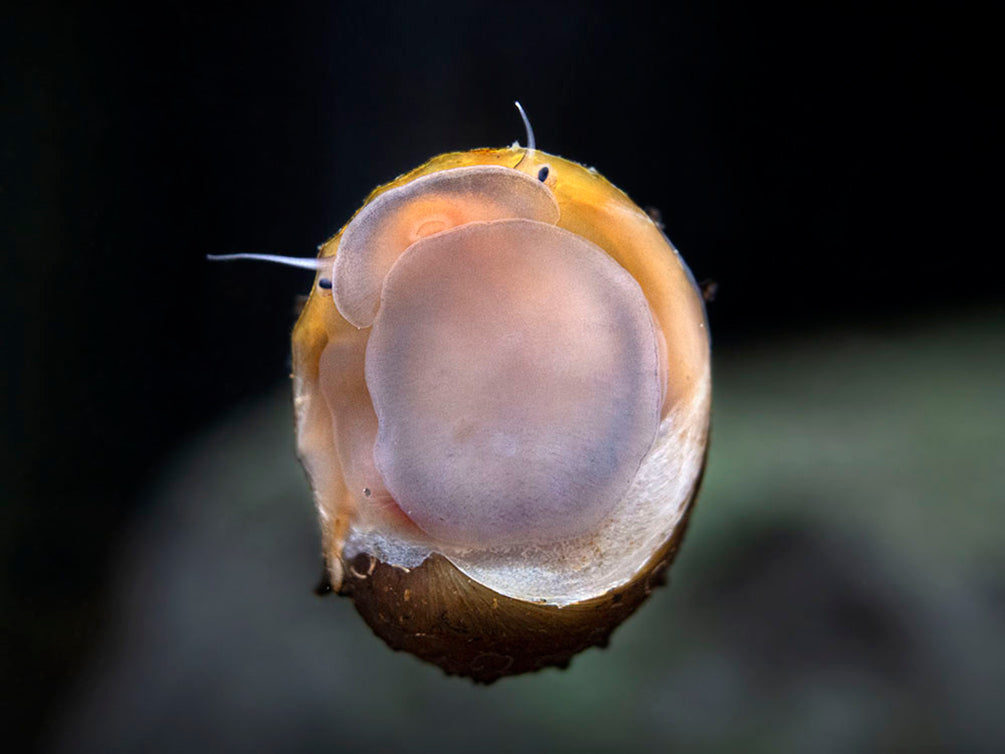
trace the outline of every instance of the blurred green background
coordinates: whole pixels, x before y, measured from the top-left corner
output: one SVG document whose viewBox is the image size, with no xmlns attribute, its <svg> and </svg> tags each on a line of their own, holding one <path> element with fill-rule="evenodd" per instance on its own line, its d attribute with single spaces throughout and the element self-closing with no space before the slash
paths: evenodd
<svg viewBox="0 0 1005 754">
<path fill-rule="evenodd" d="M 558 751 L 692 750 L 729 752 L 990 751 L 1005 740 L 1000 694 L 1005 673 L 1002 548 L 1005 427 L 1005 316 L 974 317 L 857 332 L 826 331 L 813 338 L 718 353 L 712 453 L 703 494 L 668 587 L 663 589 L 616 633 L 609 649 L 586 651 L 567 671 L 549 670 L 480 688 L 385 647 L 358 618 L 348 600 L 311 594 L 318 570 L 316 525 L 304 476 L 292 457 L 290 401 L 285 389 L 223 420 L 179 453 L 163 470 L 128 546 L 116 561 L 115 620 L 79 680 L 55 732 L 59 751 L 265 750 Z"/>
<path fill-rule="evenodd" d="M 446 0 L 438 3 L 359 2 L 156 6 L 37 3 L 12 7 L 0 29 L 4 148 L 0 149 L 0 312 L 4 335 L 0 610 L 4 617 L 2 721 L 11 746 L 20 751 L 625 750 L 796 752 L 1003 751 L 1005 492 L 1005 291 L 1000 274 L 1000 170 L 991 157 L 1000 140 L 995 25 L 974 11 L 761 3 Z M 720 294 L 709 310 L 714 346 L 714 424 L 707 480 L 670 583 L 615 633 L 609 649 L 587 651 L 570 666 L 479 688 L 384 647 L 344 600 L 311 594 L 320 571 L 318 534 L 306 481 L 294 458 L 287 361 L 294 302 L 310 282 L 302 272 L 265 266 L 208 265 L 206 253 L 255 252 L 308 255 L 346 221 L 372 188 L 444 151 L 506 145 L 523 138 L 514 99 L 528 108 L 541 149 L 594 166 L 642 206 L 655 207 L 699 280 L 718 280 Z"/>
</svg>

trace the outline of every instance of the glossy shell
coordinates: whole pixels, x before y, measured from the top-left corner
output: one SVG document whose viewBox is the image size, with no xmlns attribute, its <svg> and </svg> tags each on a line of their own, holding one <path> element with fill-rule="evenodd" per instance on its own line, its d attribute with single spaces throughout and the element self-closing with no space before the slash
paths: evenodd
<svg viewBox="0 0 1005 754">
<path fill-rule="evenodd" d="M 347 226 L 321 247 L 320 258 L 333 260 L 318 272 L 319 279 L 334 276 L 334 292 L 315 284 L 293 332 L 293 368 L 298 451 L 311 482 L 320 517 L 328 579 L 335 592 L 351 597 L 367 623 L 393 648 L 406 650 L 453 673 L 483 682 L 552 665 L 565 666 L 573 655 L 590 646 L 606 644 L 611 631 L 642 603 L 672 560 L 685 529 L 704 466 L 710 401 L 709 345 L 703 303 L 686 266 L 650 217 L 595 171 L 549 154 L 515 147 L 444 154 L 374 191 Z M 527 175 L 541 182 L 555 202 L 557 215 L 543 203 L 529 209 L 517 194 L 502 211 L 551 225 L 575 235 L 609 255 L 640 287 L 659 336 L 662 389 L 656 434 L 625 494 L 566 536 L 520 545 L 527 532 L 508 537 L 505 531 L 482 548 L 478 541 L 493 524 L 489 518 L 469 542 L 450 530 L 418 525 L 390 495 L 365 481 L 380 475 L 368 450 L 362 454 L 349 448 L 367 448 L 378 424 L 366 375 L 374 369 L 376 345 L 368 349 L 379 304 L 379 285 L 403 257 L 368 256 L 396 233 L 397 204 L 409 201 L 409 188 L 479 166 L 492 166 L 523 174 L 512 181 L 519 195 Z M 373 275 L 378 284 L 343 288 L 347 268 L 354 275 Z M 477 223 L 499 223 L 495 208 L 484 218 L 478 209 L 464 211 Z"/>
</svg>

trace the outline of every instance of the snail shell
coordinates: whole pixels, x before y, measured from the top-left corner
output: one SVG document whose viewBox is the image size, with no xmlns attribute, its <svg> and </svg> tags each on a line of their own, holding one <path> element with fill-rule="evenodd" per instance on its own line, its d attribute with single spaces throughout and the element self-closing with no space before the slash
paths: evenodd
<svg viewBox="0 0 1005 754">
<path fill-rule="evenodd" d="M 298 453 L 309 476 L 319 512 L 328 579 L 333 590 L 350 597 L 371 628 L 389 644 L 480 682 L 568 662 L 579 650 L 606 643 L 611 631 L 640 605 L 672 559 L 682 536 L 704 467 L 710 406 L 709 342 L 702 299 L 684 262 L 649 216 L 593 170 L 546 153 L 517 147 L 444 154 L 374 191 L 346 226 L 320 249 L 319 277 L 293 332 L 293 371 Z"/>
</svg>

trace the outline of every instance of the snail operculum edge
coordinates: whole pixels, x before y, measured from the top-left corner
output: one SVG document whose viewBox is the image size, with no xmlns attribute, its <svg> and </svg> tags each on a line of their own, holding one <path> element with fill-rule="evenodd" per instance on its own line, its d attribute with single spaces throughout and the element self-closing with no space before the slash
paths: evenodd
<svg viewBox="0 0 1005 754">
<path fill-rule="evenodd" d="M 321 248 L 321 258 L 333 257 L 334 291 L 315 286 L 293 332 L 294 388 L 298 449 L 318 505 L 328 577 L 334 591 L 350 597 L 365 620 L 388 644 L 479 682 L 565 664 L 583 648 L 605 645 L 612 631 L 642 603 L 674 557 L 686 527 L 705 463 L 710 399 L 709 352 L 703 302 L 683 261 L 646 213 L 594 171 L 551 155 L 512 148 L 442 155 L 374 192 L 344 229 Z M 519 323 L 530 323 L 515 341 L 528 343 L 530 356 L 511 357 L 512 327 L 498 322 L 515 305 Z M 550 327 L 566 351 L 551 357 Z M 460 525 L 452 519 L 459 505 L 471 508 Z"/>
</svg>

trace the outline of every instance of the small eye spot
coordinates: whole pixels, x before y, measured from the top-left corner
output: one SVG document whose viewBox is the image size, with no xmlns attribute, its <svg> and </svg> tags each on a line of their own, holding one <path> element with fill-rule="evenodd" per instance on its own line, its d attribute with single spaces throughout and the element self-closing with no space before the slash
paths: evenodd
<svg viewBox="0 0 1005 754">
<path fill-rule="evenodd" d="M 363 491 L 363 495 L 368 498 L 371 497 L 372 493 L 370 489 L 371 488 L 364 488 Z"/>
<path fill-rule="evenodd" d="M 333 286 L 332 280 L 328 278 L 320 278 L 318 282 L 318 287 L 325 290 L 330 290 Z"/>
<path fill-rule="evenodd" d="M 545 182 L 549 175 L 550 171 L 549 166 L 545 165 L 538 171 L 537 177 L 540 182 Z"/>
</svg>

